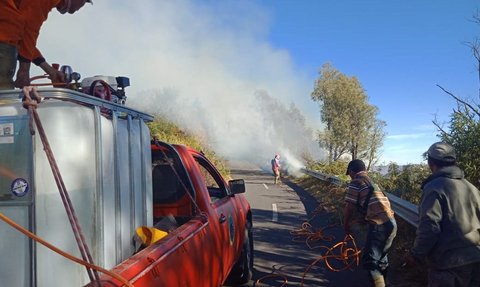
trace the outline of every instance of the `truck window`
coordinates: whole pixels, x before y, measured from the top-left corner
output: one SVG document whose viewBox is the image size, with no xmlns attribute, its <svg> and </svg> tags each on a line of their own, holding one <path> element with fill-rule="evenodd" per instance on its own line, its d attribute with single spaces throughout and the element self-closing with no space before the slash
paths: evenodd
<svg viewBox="0 0 480 287">
<path fill-rule="evenodd" d="M 153 166 L 153 190 L 155 191 L 153 194 L 153 199 L 154 203 L 171 203 L 176 202 L 186 193 L 180 186 L 179 180 L 177 176 L 173 171 L 173 167 L 168 164 L 164 163 L 162 164 L 157 164 Z"/>
<path fill-rule="evenodd" d="M 227 191 L 222 180 L 219 177 L 219 176 L 212 168 L 203 158 L 199 157 L 195 157 L 195 159 L 203 176 L 204 181 L 206 186 L 209 193 L 211 202 L 214 202 L 227 196 Z"/>
<path fill-rule="evenodd" d="M 173 150 L 163 149 L 152 150 L 152 177 L 153 199 L 153 205 L 154 225 L 169 216 L 173 216 L 178 221 L 184 222 L 193 216 L 194 209 L 192 201 L 195 197 L 195 195 L 186 171 L 178 156 Z"/>
</svg>

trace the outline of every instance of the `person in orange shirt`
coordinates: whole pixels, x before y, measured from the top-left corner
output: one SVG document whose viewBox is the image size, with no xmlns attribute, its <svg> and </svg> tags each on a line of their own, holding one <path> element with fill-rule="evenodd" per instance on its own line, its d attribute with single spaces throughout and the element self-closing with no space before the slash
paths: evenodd
<svg viewBox="0 0 480 287">
<path fill-rule="evenodd" d="M 23 29 L 23 18 L 20 14 L 19 8 L 15 0 L 6 0 L 0 2 L 0 89 L 10 89 L 14 88 L 13 77 L 15 73 L 17 57 L 17 48 L 20 41 Z"/>
<path fill-rule="evenodd" d="M 85 5 L 87 2 L 92 3 L 92 0 L 2 0 L 0 3 L 0 89 L 11 89 L 15 87 L 21 88 L 30 84 L 30 66 L 32 62 L 42 68 L 53 82 L 63 81 L 65 77 L 63 73 L 53 68 L 45 59 L 36 47 L 37 40 L 41 26 L 46 20 L 50 11 L 55 8 L 62 14 L 68 13 L 73 14 Z M 18 58 L 19 66 L 15 81 L 12 80 L 16 69 L 16 62 Z"/>
</svg>

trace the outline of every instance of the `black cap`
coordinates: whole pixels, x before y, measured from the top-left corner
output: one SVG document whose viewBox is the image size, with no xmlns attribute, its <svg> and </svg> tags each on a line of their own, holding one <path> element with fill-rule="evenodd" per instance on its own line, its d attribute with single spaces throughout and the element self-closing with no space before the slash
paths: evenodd
<svg viewBox="0 0 480 287">
<path fill-rule="evenodd" d="M 350 161 L 347 168 L 346 175 L 349 175 L 349 171 L 351 171 L 355 173 L 357 173 L 361 171 L 366 171 L 366 167 L 363 161 L 359 159 L 355 159 L 355 160 Z"/>
<path fill-rule="evenodd" d="M 451 163 L 456 161 L 456 155 L 453 146 L 447 143 L 443 142 L 437 142 L 430 146 L 430 147 L 427 152 L 428 157 L 443 162 Z"/>
</svg>

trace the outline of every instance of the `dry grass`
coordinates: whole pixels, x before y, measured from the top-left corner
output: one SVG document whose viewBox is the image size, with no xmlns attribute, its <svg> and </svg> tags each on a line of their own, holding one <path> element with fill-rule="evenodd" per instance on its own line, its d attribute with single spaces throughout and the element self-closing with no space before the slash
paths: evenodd
<svg viewBox="0 0 480 287">
<path fill-rule="evenodd" d="M 211 146 L 207 144 L 207 141 L 196 135 L 190 133 L 182 129 L 175 123 L 159 115 L 155 115 L 155 120 L 147 124 L 150 129 L 152 137 L 156 137 L 158 140 L 173 144 L 179 144 L 188 146 L 204 153 L 205 155 L 213 164 L 222 175 L 225 178 L 230 179 L 230 170 L 228 169 L 226 160 L 214 152 L 214 150 Z"/>
<path fill-rule="evenodd" d="M 389 254 L 390 267 L 387 279 L 387 286 L 396 287 L 414 287 L 427 286 L 426 277 L 426 269 L 419 266 L 413 267 L 403 267 L 404 260 L 403 260 L 405 252 L 413 245 L 415 234 L 415 228 L 404 221 L 400 218 L 396 217 L 398 228 L 397 235 L 393 243 L 392 248 Z M 341 224 L 343 204 L 344 206 L 345 189 L 330 185 L 310 177 L 295 180 L 295 183 L 303 188 L 318 200 L 323 210 L 332 213 L 331 222 Z M 358 224 L 355 232 L 360 236 L 366 235 L 364 225 Z"/>
</svg>

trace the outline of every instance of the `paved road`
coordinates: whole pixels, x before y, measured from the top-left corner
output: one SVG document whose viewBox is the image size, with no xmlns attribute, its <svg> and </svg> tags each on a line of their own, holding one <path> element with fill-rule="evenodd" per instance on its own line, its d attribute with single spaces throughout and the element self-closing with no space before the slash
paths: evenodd
<svg viewBox="0 0 480 287">
<path fill-rule="evenodd" d="M 312 250 L 303 242 L 293 242 L 293 236 L 290 232 L 301 227 L 302 223 L 312 217 L 312 213 L 318 204 L 313 197 L 297 186 L 286 181 L 279 185 L 273 184 L 273 177 L 270 173 L 246 164 L 232 163 L 232 178 L 245 178 L 247 191 L 246 195 L 251 205 L 253 216 L 255 252 L 254 279 L 249 286 L 340 286 L 359 287 L 369 286 L 367 275 L 360 267 L 353 271 L 333 272 L 325 268 L 323 262 L 306 274 L 303 285 L 302 278 L 307 267 L 323 252 L 319 249 Z M 330 246 L 343 239 L 344 234 L 340 227 L 333 227 L 326 232 L 335 236 L 334 241 L 321 243 Z M 254 284 L 257 280 L 271 274 L 280 274 L 285 276 L 289 283 L 282 285 L 283 279 L 276 277 L 277 281 L 267 280 L 261 280 L 265 283 Z M 313 227 L 320 228 L 327 225 L 327 215 L 320 215 L 311 220 Z"/>
</svg>

